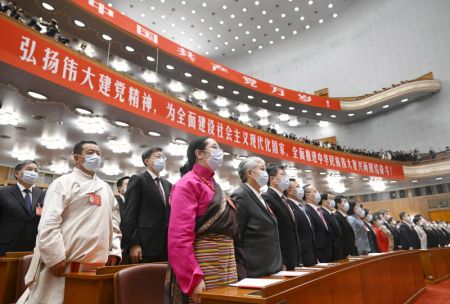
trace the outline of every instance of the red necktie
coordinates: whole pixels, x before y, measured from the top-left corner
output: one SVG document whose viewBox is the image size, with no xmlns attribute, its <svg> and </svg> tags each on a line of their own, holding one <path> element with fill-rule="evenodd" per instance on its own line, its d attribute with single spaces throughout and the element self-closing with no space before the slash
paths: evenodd
<svg viewBox="0 0 450 304">
<path fill-rule="evenodd" d="M 328 230 L 328 227 L 325 219 L 323 215 L 323 210 L 320 208 L 318 208 L 317 211 L 323 222 L 327 230 Z"/>
<path fill-rule="evenodd" d="M 156 184 L 161 196 L 165 205 L 165 202 L 166 204 L 164 192 L 162 187 L 160 177 L 156 177 L 158 178 L 155 178 Z"/>
</svg>

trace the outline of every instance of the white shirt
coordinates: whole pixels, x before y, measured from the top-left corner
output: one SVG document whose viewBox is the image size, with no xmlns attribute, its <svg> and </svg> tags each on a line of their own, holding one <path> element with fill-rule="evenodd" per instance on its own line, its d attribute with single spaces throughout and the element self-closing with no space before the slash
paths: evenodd
<svg viewBox="0 0 450 304">
<path fill-rule="evenodd" d="M 246 184 L 254 193 L 258 198 L 261 204 L 268 210 L 269 210 L 269 208 L 259 192 L 254 189 L 250 184 L 246 183 Z"/>
<path fill-rule="evenodd" d="M 165 202 L 165 192 L 161 182 L 161 178 L 159 175 L 155 175 L 153 172 L 148 169 L 147 168 L 147 172 L 151 175 L 152 178 L 155 182 L 156 186 L 159 188 L 157 181 L 155 181 L 156 178 L 159 178 L 160 180 L 160 185 L 161 185 L 160 189 L 162 190 L 163 195 L 163 199 Z"/>
<path fill-rule="evenodd" d="M 19 188 L 24 199 L 26 194 L 24 191 L 25 189 L 29 189 L 30 191 L 29 195 L 30 193 L 31 202 L 32 200 L 32 192 L 33 186 L 29 188 L 25 188 L 20 182 L 17 182 L 17 185 Z"/>
</svg>

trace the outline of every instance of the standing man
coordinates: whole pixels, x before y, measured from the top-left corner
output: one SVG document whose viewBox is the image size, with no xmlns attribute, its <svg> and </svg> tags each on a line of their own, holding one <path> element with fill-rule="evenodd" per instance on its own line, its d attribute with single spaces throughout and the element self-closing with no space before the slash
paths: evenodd
<svg viewBox="0 0 450 304">
<path fill-rule="evenodd" d="M 316 243 L 316 253 L 319 261 L 323 263 L 332 261 L 332 236 L 330 230 L 323 214 L 324 210 L 320 208 L 319 204 L 321 200 L 321 195 L 317 189 L 314 185 L 304 185 L 306 208 L 307 212 L 313 224 Z"/>
<path fill-rule="evenodd" d="M 291 208 L 288 203 L 287 198 L 283 193 L 289 186 L 290 182 L 289 178 L 285 171 L 284 167 L 278 164 L 272 164 L 267 167 L 267 171 L 269 178 L 268 185 L 268 189 L 262 196 L 277 218 L 280 237 L 280 245 L 283 258 L 283 263 L 288 271 L 302 264 L 300 245 L 297 233 L 297 228 L 295 220 L 295 216 Z"/>
<path fill-rule="evenodd" d="M 125 196 L 126 205 L 123 220 L 123 229 L 124 237 L 127 243 L 126 245 L 130 250 L 131 263 L 167 261 L 167 236 L 170 213 L 169 195 L 173 185 L 164 178 L 160 177 L 160 172 L 164 170 L 165 166 L 165 157 L 162 148 L 157 147 L 146 150 L 142 155 L 142 160 L 147 169 L 144 173 L 137 175 L 133 175 L 130 179 Z"/>
<path fill-rule="evenodd" d="M 402 249 L 406 250 L 413 249 L 420 249 L 421 247 L 420 239 L 416 231 L 412 226 L 412 222 L 413 222 L 410 215 L 405 212 L 401 212 L 399 215 L 400 219 L 402 222 L 399 229 Z"/>
<path fill-rule="evenodd" d="M 130 177 L 129 176 L 125 176 L 117 180 L 117 181 L 116 185 L 118 193 L 115 197 L 119 205 L 119 207 L 120 215 L 121 219 L 124 217 L 125 203 L 125 194 Z M 128 264 L 132 261 L 130 261 L 129 251 L 125 244 L 127 244 L 126 240 L 122 234 L 121 246 L 122 252 L 122 259 L 121 263 L 124 264 Z M 123 221 L 121 220 L 120 226 L 121 231 L 123 231 Z"/>
<path fill-rule="evenodd" d="M 336 206 L 334 207 L 337 209 L 334 215 L 340 227 L 342 235 L 342 246 L 343 258 L 347 258 L 349 256 L 354 256 L 358 255 L 357 252 L 355 235 L 352 227 L 348 221 L 347 216 L 347 212 L 350 206 L 347 200 L 343 196 L 339 195 L 335 199 Z"/>
<path fill-rule="evenodd" d="M 45 303 L 58 304 L 64 302 L 65 272 L 75 272 L 93 269 L 100 266 L 117 264 L 121 258 L 120 241 L 121 236 L 119 226 L 120 219 L 118 205 L 114 197 L 114 193 L 109 185 L 98 177 L 95 173 L 101 162 L 101 153 L 97 144 L 93 141 L 82 141 L 74 146 L 73 153 L 75 164 L 73 171 L 60 177 L 53 181 L 48 190 L 46 196 L 32 261 L 28 272 L 25 278 L 27 289 L 17 303 Z"/>
<path fill-rule="evenodd" d="M 344 258 L 343 252 L 342 237 L 342 233 L 339 224 L 336 219 L 332 212 L 335 210 L 335 203 L 333 194 L 330 192 L 326 192 L 321 195 L 321 201 L 320 205 L 323 210 L 323 214 L 327 223 L 327 224 L 332 236 L 332 260 L 335 261 L 340 260 Z"/>
<path fill-rule="evenodd" d="M 297 229 L 300 245 L 302 260 L 302 265 L 308 267 L 317 264 L 316 248 L 312 223 L 306 211 L 305 207 L 302 203 L 304 195 L 304 190 L 296 180 L 290 182 L 290 186 L 287 190 L 288 198 L 288 202 L 292 209 L 294 213 L 296 221 Z"/>
<path fill-rule="evenodd" d="M 241 162 L 238 168 L 238 173 L 243 184 L 231 194 L 231 199 L 236 203 L 239 234 L 239 240 L 237 245 L 237 249 L 242 252 L 244 257 L 243 261 L 237 260 L 239 280 L 246 277 L 256 278 L 276 273 L 282 269 L 282 254 L 281 254 L 277 219 L 274 215 L 271 209 L 261 196 L 260 191 L 261 187 L 267 185 L 268 179 L 264 160 L 258 157 L 248 157 Z"/>
<path fill-rule="evenodd" d="M 0 256 L 3 256 L 6 252 L 23 251 L 32 251 L 35 245 L 37 230 L 41 214 L 45 192 L 39 188 L 35 187 L 34 185 L 38 179 L 39 166 L 34 160 L 27 160 L 17 164 L 14 169 L 14 174 L 17 181 L 15 185 L 0 188 Z"/>
</svg>

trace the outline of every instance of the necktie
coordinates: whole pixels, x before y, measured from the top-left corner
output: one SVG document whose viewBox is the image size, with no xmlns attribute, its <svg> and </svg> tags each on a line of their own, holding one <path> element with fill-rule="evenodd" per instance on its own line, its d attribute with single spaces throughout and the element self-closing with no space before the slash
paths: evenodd
<svg viewBox="0 0 450 304">
<path fill-rule="evenodd" d="M 284 195 L 281 197 L 284 204 L 287 209 L 288 210 L 292 220 L 295 221 L 294 215 L 292 210 L 289 205 L 287 201 L 287 199 Z"/>
<path fill-rule="evenodd" d="M 320 208 L 318 208 L 317 211 L 323 222 L 327 230 L 328 230 L 328 227 L 325 219 L 323 215 L 323 210 Z"/>
<path fill-rule="evenodd" d="M 27 210 L 30 215 L 32 215 L 32 202 L 31 198 L 30 191 L 29 189 L 24 189 L 25 195 L 24 200 L 25 198 L 25 205 Z"/>
<path fill-rule="evenodd" d="M 298 206 L 301 211 L 307 219 L 310 226 L 312 227 L 312 224 L 308 214 L 307 214 L 305 209 L 304 208 L 300 203 Z"/>
<path fill-rule="evenodd" d="M 157 177 L 156 179 L 155 177 L 156 184 L 160 194 L 163 200 L 164 204 L 166 203 L 165 201 L 165 197 L 164 192 L 162 187 L 161 182 L 159 177 Z"/>
</svg>

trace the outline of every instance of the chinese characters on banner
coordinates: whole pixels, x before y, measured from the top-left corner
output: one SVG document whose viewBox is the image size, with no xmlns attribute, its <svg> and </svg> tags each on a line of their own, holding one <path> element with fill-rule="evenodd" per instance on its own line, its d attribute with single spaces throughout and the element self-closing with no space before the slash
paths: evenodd
<svg viewBox="0 0 450 304">
<path fill-rule="evenodd" d="M 209 136 L 224 144 L 241 148 L 256 153 L 279 159 L 291 161 L 301 164 L 364 175 L 377 176 L 392 179 L 400 179 L 404 177 L 402 165 L 392 162 L 372 159 L 320 148 L 301 143 L 255 129 L 202 110 L 194 106 L 164 95 L 157 91 L 141 84 L 94 62 L 21 25 L 9 21 L 4 17 L 0 17 L 0 26 L 9 34 L 1 36 L 0 59 L 4 62 L 65 87 L 96 100 L 160 123 L 170 126 L 198 136 Z"/>
<path fill-rule="evenodd" d="M 324 108 L 332 110 L 340 110 L 340 100 L 312 95 L 276 86 L 266 82 L 252 78 L 229 68 L 223 66 L 191 51 L 154 32 L 130 18 L 121 14 L 120 12 L 109 6 L 99 0 L 72 0 L 72 3 L 80 7 L 99 18 L 125 31 L 129 34 L 138 38 L 183 61 L 202 69 L 207 72 L 258 92 L 292 102 L 311 106 Z"/>
</svg>

